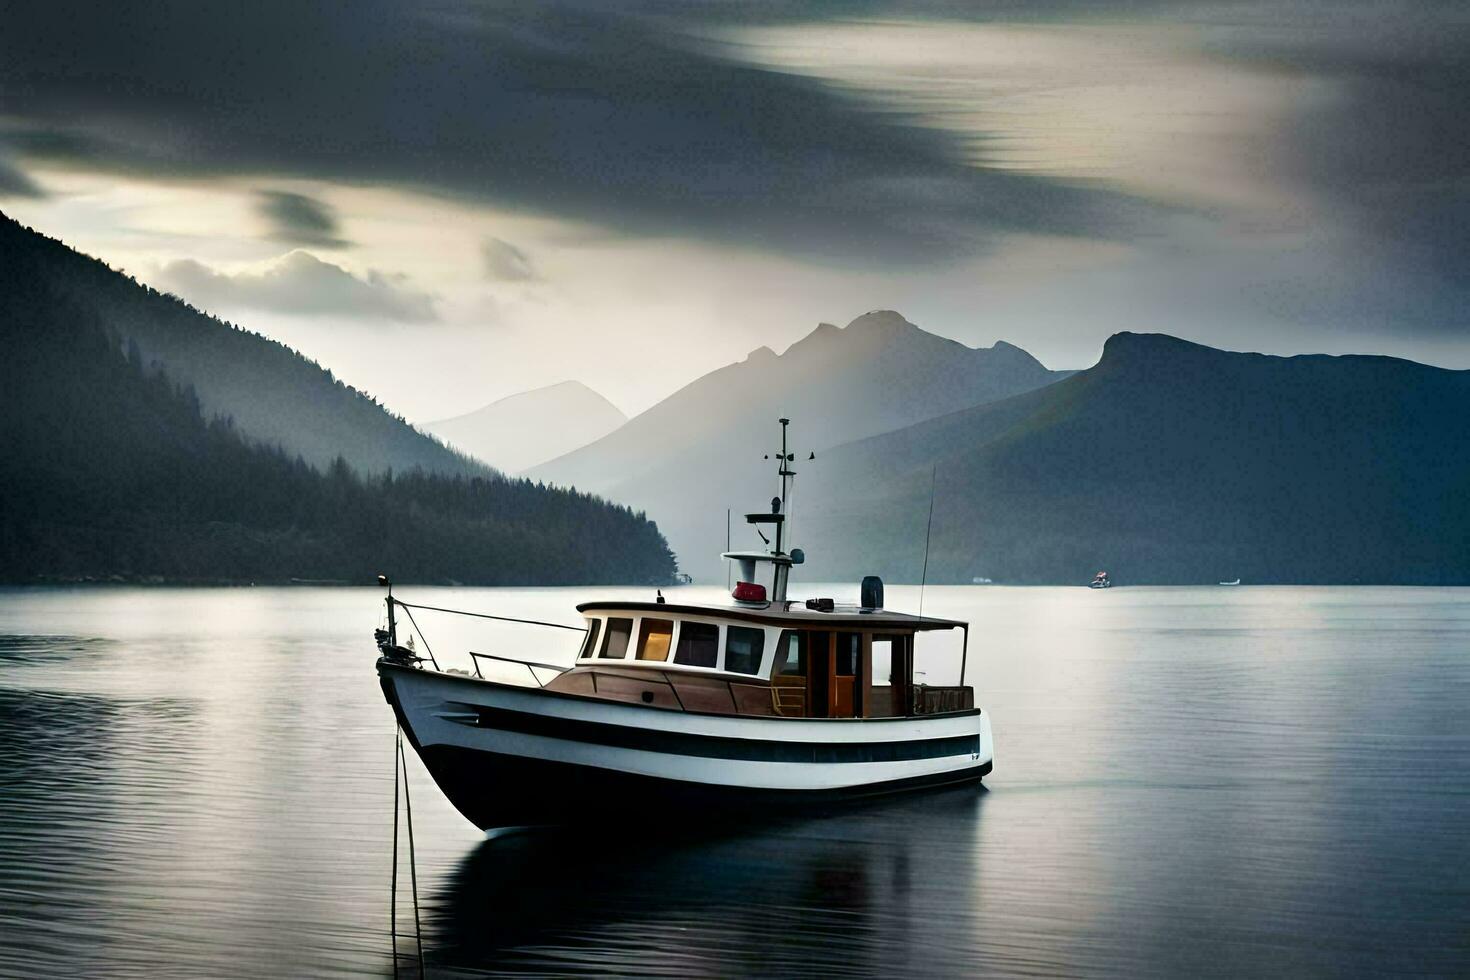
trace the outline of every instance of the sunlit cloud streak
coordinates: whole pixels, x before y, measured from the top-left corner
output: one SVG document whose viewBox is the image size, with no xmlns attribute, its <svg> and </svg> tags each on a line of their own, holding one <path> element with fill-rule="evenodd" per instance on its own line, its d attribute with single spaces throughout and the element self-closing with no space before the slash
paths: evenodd
<svg viewBox="0 0 1470 980">
<path fill-rule="evenodd" d="M 158 286 L 212 310 L 253 309 L 308 315 L 342 315 L 407 322 L 429 322 L 439 319 L 432 297 L 411 287 L 402 276 L 392 276 L 371 270 L 361 277 L 303 251 L 293 251 L 262 269 L 222 273 L 194 260 L 183 259 L 165 265 L 152 278 Z"/>
</svg>

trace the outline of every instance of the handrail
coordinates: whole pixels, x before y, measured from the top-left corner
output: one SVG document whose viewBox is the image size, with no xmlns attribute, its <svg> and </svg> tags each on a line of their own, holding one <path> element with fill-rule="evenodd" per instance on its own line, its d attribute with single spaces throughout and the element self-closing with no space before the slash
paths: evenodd
<svg viewBox="0 0 1470 980">
<path fill-rule="evenodd" d="M 585 633 L 587 628 L 564 624 L 471 612 L 418 604 L 410 604 L 390 596 L 389 601 L 398 606 L 410 609 L 418 609 L 522 624 L 543 626 L 581 632 Z"/>
<path fill-rule="evenodd" d="M 555 670 L 559 672 L 566 672 L 572 668 L 539 662 L 526 661 L 521 659 L 481 653 L 470 651 L 471 657 L 490 659 L 506 662 L 522 664 L 531 667 L 536 667 Z"/>
<path fill-rule="evenodd" d="M 535 672 L 536 668 L 555 670 L 559 673 L 565 672 L 571 668 L 537 662 L 533 662 L 491 654 L 487 654 L 469 651 L 476 669 L 476 673 L 482 680 L 485 676 L 479 671 L 478 659 L 488 659 L 525 666 L 540 688 L 546 686 Z"/>
<path fill-rule="evenodd" d="M 430 662 L 433 663 L 435 670 L 441 670 L 429 644 L 422 631 L 418 628 L 411 611 L 406 610 L 408 613 L 410 623 L 414 631 L 419 637 L 424 644 L 426 652 L 428 653 Z M 390 604 L 390 613 L 391 611 L 391 605 L 394 601 L 390 595 L 388 600 Z M 400 602 L 399 605 L 407 605 Z"/>
<path fill-rule="evenodd" d="M 805 688 L 797 685 L 783 685 L 771 684 L 770 687 L 773 710 L 777 716 L 784 716 L 784 708 L 792 708 L 800 711 L 802 717 L 806 714 L 806 696 Z M 782 696 L 789 693 L 795 697 L 785 699 L 785 704 Z"/>
</svg>

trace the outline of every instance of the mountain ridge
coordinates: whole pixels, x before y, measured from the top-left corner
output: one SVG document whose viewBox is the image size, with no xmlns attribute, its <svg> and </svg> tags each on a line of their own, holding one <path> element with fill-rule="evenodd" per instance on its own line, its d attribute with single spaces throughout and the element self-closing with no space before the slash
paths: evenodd
<svg viewBox="0 0 1470 980">
<path fill-rule="evenodd" d="M 136 345 L 146 364 L 163 368 L 175 382 L 192 387 L 206 416 L 228 417 L 242 436 L 262 445 L 278 446 L 322 470 L 342 454 L 362 473 L 411 470 L 464 475 L 483 473 L 483 465 L 444 446 L 381 406 L 375 398 L 336 378 L 334 374 L 286 345 L 213 316 L 168 293 L 161 292 L 0 212 L 0 244 L 27 250 L 57 292 L 103 319 L 126 342 Z"/>
<path fill-rule="evenodd" d="M 936 487 L 931 581 L 1079 582 L 1108 567 L 1119 581 L 1186 583 L 1244 578 L 1248 582 L 1396 582 L 1433 584 L 1470 581 L 1470 562 L 1455 549 L 1470 535 L 1470 374 L 1380 355 L 1276 355 L 1223 351 L 1165 335 L 1123 333 L 1108 339 L 1098 365 L 1047 387 L 834 448 L 807 481 L 805 527 L 811 574 L 848 577 L 863 570 L 916 579 L 931 473 Z M 879 528 L 871 547 L 853 547 L 842 529 L 855 524 Z M 825 497 L 832 503 L 814 512 L 809 501 Z"/>
<path fill-rule="evenodd" d="M 841 328 L 823 323 L 776 355 L 767 347 L 695 379 L 603 439 L 527 471 L 535 479 L 590 490 L 656 515 L 685 569 L 707 578 L 722 577 L 717 556 L 724 543 L 721 511 L 728 507 L 738 512 L 769 495 L 770 478 L 760 466 L 761 456 L 771 450 L 777 416 L 795 419 L 792 437 L 797 449 L 818 451 L 963 407 L 1053 383 L 1067 373 L 1052 371 L 1014 345 L 977 349 L 923 330 L 892 311 L 870 311 Z"/>
<path fill-rule="evenodd" d="M 626 423 L 627 417 L 602 395 L 576 379 L 563 381 L 503 397 L 471 412 L 425 424 L 425 429 L 451 446 L 465 452 L 484 463 L 508 473 L 517 473 L 594 441 Z"/>
<path fill-rule="evenodd" d="M 382 474 L 361 474 L 340 454 L 320 469 L 281 448 L 244 437 L 229 418 L 206 412 L 193 386 L 176 380 L 109 317 L 119 306 L 78 294 L 74 281 L 58 281 L 54 243 L 33 232 L 0 231 L 0 416 L 0 582 L 130 581 L 192 583 L 288 582 L 303 579 L 367 584 L 381 571 L 403 582 L 514 584 L 667 583 L 676 569 L 658 528 L 644 516 L 594 497 L 510 479 L 476 465 L 471 474 L 436 474 L 417 468 Z M 130 317 L 143 315 L 151 302 L 171 316 L 178 307 L 161 295 L 110 271 L 118 287 L 136 291 L 138 302 L 124 307 Z"/>
</svg>

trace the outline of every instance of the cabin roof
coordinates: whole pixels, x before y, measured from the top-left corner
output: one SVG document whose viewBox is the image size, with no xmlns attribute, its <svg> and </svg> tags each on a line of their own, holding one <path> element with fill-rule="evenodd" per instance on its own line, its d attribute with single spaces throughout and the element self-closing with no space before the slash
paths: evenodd
<svg viewBox="0 0 1470 980">
<path fill-rule="evenodd" d="M 644 613 L 656 612 L 672 615 L 694 615 L 796 627 L 826 627 L 849 626 L 870 629 L 892 628 L 916 631 L 967 628 L 967 622 L 881 610 L 862 612 L 855 606 L 837 607 L 829 613 L 806 608 L 799 600 L 766 603 L 764 608 L 754 605 L 702 605 L 632 601 L 603 600 L 577 604 L 578 612 L 626 611 Z"/>
</svg>

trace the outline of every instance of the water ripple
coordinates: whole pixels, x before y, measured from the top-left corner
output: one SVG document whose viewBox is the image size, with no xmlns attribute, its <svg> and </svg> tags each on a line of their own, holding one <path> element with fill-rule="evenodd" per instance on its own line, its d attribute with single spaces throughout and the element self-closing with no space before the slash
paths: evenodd
<svg viewBox="0 0 1470 980">
<path fill-rule="evenodd" d="M 779 820 L 756 809 L 707 827 L 676 811 L 654 826 L 628 825 L 613 799 L 564 833 L 481 839 L 414 766 L 413 786 L 426 951 L 432 976 L 1086 976 L 1460 974 L 1470 971 L 1470 720 L 1470 592 L 1438 589 L 1117 590 L 1102 599 L 1085 589 L 930 589 L 928 610 L 971 621 L 974 678 L 995 725 L 998 765 L 985 790 L 944 790 Z M 22 977 L 336 977 L 392 974 L 388 943 L 392 724 L 372 669 L 377 596 L 361 589 L 197 590 L 58 589 L 0 592 L 0 975 Z M 539 619 L 563 619 L 581 590 L 423 591 L 430 605 L 473 605 Z M 554 660 L 566 651 L 527 645 L 533 659 Z M 891 587 L 895 607 L 913 597 Z"/>
</svg>

